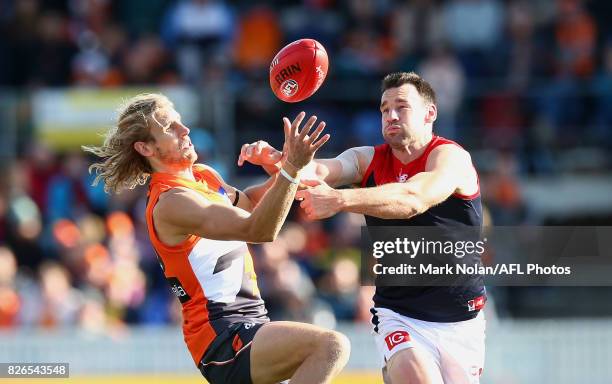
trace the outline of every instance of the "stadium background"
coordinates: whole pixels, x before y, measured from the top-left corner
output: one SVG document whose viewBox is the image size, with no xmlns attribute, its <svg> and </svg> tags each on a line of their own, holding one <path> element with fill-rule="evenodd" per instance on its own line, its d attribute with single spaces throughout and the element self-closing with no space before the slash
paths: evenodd
<svg viewBox="0 0 612 384">
<path fill-rule="evenodd" d="M 608 225 L 612 216 L 611 148 L 612 144 L 612 3 L 607 1 L 549 0 L 464 0 L 399 2 L 388 0 L 220 1 L 112 0 L 0 0 L 0 295 L 0 362 L 70 361 L 74 382 L 175 382 L 199 380 L 181 339 L 178 301 L 171 296 L 146 236 L 144 221 L 144 193 L 142 189 L 110 198 L 100 187 L 90 188 L 89 159 L 77 147 L 100 140 L 98 134 L 112 124 L 119 102 L 146 90 L 161 90 L 172 98 L 190 129 L 200 160 L 215 167 L 230 181 L 241 188 L 264 177 L 256 166 L 235 167 L 239 145 L 262 138 L 277 146 L 282 142 L 281 118 L 304 110 L 326 121 L 332 138 L 318 156 L 333 155 L 351 146 L 380 143 L 379 84 L 383 74 L 398 70 L 415 70 L 432 83 L 439 99 L 436 133 L 458 140 L 471 152 L 480 176 L 488 223 L 496 225 Z M 609 383 L 612 376 L 612 290 L 607 287 L 539 288 L 490 287 L 485 383 Z M 260 286 L 272 318 L 305 321 L 344 330 L 353 340 L 353 353 L 343 382 L 380 382 L 376 374 L 377 358 L 368 334 L 371 288 L 359 286 L 358 272 L 360 216 L 343 214 L 322 222 L 305 222 L 295 209 L 277 242 L 253 247 Z M 329 77 L 317 95 L 299 105 L 283 104 L 271 94 L 267 78 L 269 61 L 284 44 L 302 37 L 317 38 L 327 49 L 330 59 Z"/>
</svg>

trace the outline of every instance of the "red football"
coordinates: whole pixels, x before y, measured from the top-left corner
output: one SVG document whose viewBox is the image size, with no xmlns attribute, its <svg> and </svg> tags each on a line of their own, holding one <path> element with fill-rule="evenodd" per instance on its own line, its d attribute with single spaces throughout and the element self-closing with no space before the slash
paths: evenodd
<svg viewBox="0 0 612 384">
<path fill-rule="evenodd" d="M 286 102 L 299 102 L 309 97 L 315 93 L 324 81 L 326 77 L 328 69 L 328 56 L 323 46 L 315 40 L 311 39 L 302 39 L 291 43 L 281 49 L 271 62 L 269 75 L 271 88 L 276 96 L 280 99 Z"/>
</svg>

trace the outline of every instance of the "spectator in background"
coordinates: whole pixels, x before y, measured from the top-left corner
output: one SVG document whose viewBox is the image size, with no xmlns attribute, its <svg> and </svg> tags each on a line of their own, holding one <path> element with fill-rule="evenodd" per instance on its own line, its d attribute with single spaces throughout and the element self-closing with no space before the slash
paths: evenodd
<svg viewBox="0 0 612 384">
<path fill-rule="evenodd" d="M 593 89 L 596 93 L 597 98 L 596 105 L 595 130 L 595 138 L 598 142 L 607 144 L 608 150 L 612 144 L 612 136 L 610 130 L 612 126 L 612 108 L 609 107 L 612 105 L 612 37 L 608 39 L 604 48 L 602 69 L 599 75 L 595 77 L 593 84 Z"/>
<path fill-rule="evenodd" d="M 0 244 L 5 244 L 7 237 L 7 208 L 8 203 L 7 200 L 7 196 L 5 195 L 4 188 L 0 188 Z"/>
<path fill-rule="evenodd" d="M 512 153 L 501 153 L 493 159 L 492 168 L 483 174 L 482 182 L 483 194 L 488 196 L 487 205 L 491 218 L 493 224 L 500 226 L 518 226 L 526 223 L 528 216 L 527 209 L 521 191 L 518 179 L 518 170 L 517 159 Z"/>
<path fill-rule="evenodd" d="M 428 81 L 436 91 L 437 97 L 438 117 L 436 121 L 436 134 L 454 140 L 462 136 L 457 130 L 457 113 L 462 103 L 465 84 L 465 79 L 463 69 L 458 61 L 444 45 L 437 45 L 432 47 L 429 54 L 420 65 L 419 71 L 424 79 Z"/>
<path fill-rule="evenodd" d="M 174 84 L 178 83 L 178 77 L 174 70 L 174 64 L 171 57 L 166 50 L 161 41 L 157 36 L 151 35 L 139 39 L 134 43 L 124 57 L 123 68 L 126 84 L 133 85 L 160 84 Z"/>
<path fill-rule="evenodd" d="M 107 226 L 109 234 L 109 250 L 113 258 L 114 264 L 105 288 L 112 314 L 118 321 L 123 320 L 129 323 L 136 323 L 139 319 L 138 311 L 144 300 L 146 293 L 146 277 L 139 266 L 141 255 L 140 249 L 135 237 L 133 220 L 124 212 L 116 211 L 107 216 Z"/>
<path fill-rule="evenodd" d="M 73 325 L 77 323 L 78 314 L 81 302 L 81 294 L 71 284 L 71 278 L 66 268 L 59 264 L 52 262 L 48 262 L 41 266 L 40 275 L 42 294 L 42 305 L 40 309 L 40 325 L 46 328 L 52 328 Z"/>
<path fill-rule="evenodd" d="M 5 28 L 7 49 L 11 54 L 7 56 L 3 56 L 3 61 L 7 60 L 9 64 L 5 64 L 11 72 L 7 77 L 8 84 L 18 86 L 30 84 L 37 64 L 36 58 L 37 52 L 37 44 L 39 40 L 39 35 L 38 31 L 40 18 L 39 7 L 39 2 L 36 0 L 22 0 L 15 2 L 12 17 L 7 19 Z"/>
<path fill-rule="evenodd" d="M 556 130 L 559 140 L 563 140 L 565 145 L 575 145 L 589 135 L 585 130 L 584 122 L 588 120 L 589 111 L 587 107 L 589 102 L 585 95 L 589 84 L 588 80 L 594 74 L 595 66 L 595 47 L 597 32 L 593 19 L 588 13 L 580 0 L 557 0 L 557 14 L 554 23 L 554 35 L 555 53 L 553 65 L 555 79 L 544 86 L 541 110 L 543 116 Z"/>
<path fill-rule="evenodd" d="M 319 295 L 327 302 L 333 310 L 335 318 L 342 321 L 350 321 L 354 319 L 357 305 L 359 286 L 359 270 L 354 260 L 347 258 L 339 258 L 332 263 L 330 270 L 322 277 L 322 281 L 319 285 Z"/>
<path fill-rule="evenodd" d="M 110 323 L 104 308 L 104 299 L 101 295 L 94 292 L 86 292 L 82 300 L 82 306 L 78 315 L 78 324 L 80 328 L 90 333 L 102 333 L 106 331 L 110 328 Z"/>
<path fill-rule="evenodd" d="M 43 227 L 42 217 L 39 208 L 30 197 L 30 187 L 28 181 L 24 163 L 14 163 L 9 169 L 9 180 L 8 184 L 10 188 L 7 207 L 7 243 L 11 248 L 15 254 L 19 266 L 23 267 L 31 273 L 35 273 L 43 259 L 43 250 L 40 243 L 40 238 Z"/>
<path fill-rule="evenodd" d="M 345 75 L 375 75 L 384 72 L 395 57 L 395 52 L 385 20 L 385 7 L 373 1 L 350 0 L 348 4 L 348 27 L 342 37 L 342 42 L 338 57 L 338 63 L 339 71 L 343 71 Z"/>
<path fill-rule="evenodd" d="M 367 75 L 380 73 L 383 72 L 392 57 L 392 53 L 389 42 L 378 30 L 364 26 L 356 26 L 345 33 L 343 37 L 344 43 L 338 54 L 337 63 L 338 71 L 345 76 Z"/>
<path fill-rule="evenodd" d="M 79 51 L 75 56 L 72 62 L 72 70 L 73 84 L 84 86 L 98 86 L 102 84 L 107 73 L 108 73 L 110 64 L 108 58 L 100 48 L 100 43 L 98 38 L 92 31 L 88 31 L 80 35 L 78 42 Z"/>
<path fill-rule="evenodd" d="M 88 176 L 86 178 L 86 164 L 84 156 L 78 152 L 73 152 L 65 155 L 61 160 L 61 168 L 50 181 L 48 185 L 47 198 L 47 219 L 51 223 L 63 218 L 76 219 L 88 209 L 88 204 L 86 192 Z"/>
<path fill-rule="evenodd" d="M 36 46 L 36 53 L 34 59 L 31 82 L 35 85 L 60 86 L 70 82 L 70 64 L 78 49 L 71 40 L 68 33 L 68 21 L 62 14 L 49 12 L 41 14 L 38 26 L 39 28 L 39 40 Z"/>
<path fill-rule="evenodd" d="M 272 59 L 280 48 L 282 41 L 282 34 L 278 20 L 277 14 L 268 5 L 254 5 L 249 9 L 244 11 L 241 15 L 238 23 L 237 34 L 234 44 L 234 60 L 237 67 L 246 72 L 265 71 L 269 66 Z"/>
<path fill-rule="evenodd" d="M 6 1 L 0 1 L 0 36 L 4 36 L 4 38 L 0 39 L 0 57 L 4 58 L 0 62 L 0 85 L 5 85 L 10 84 L 13 70 L 13 64 L 12 60 L 7 59 L 11 50 L 11 41 L 8 39 L 9 35 L 7 25 L 7 20 L 12 12 L 11 7 L 13 4 Z"/>
<path fill-rule="evenodd" d="M 398 63 L 399 67 L 409 68 L 414 66 L 416 59 L 427 53 L 430 47 L 440 45 L 444 40 L 444 29 L 442 17 L 439 6 L 435 1 L 429 0 L 418 0 L 395 6 L 390 16 L 391 22 L 391 37 L 398 56 Z"/>
<path fill-rule="evenodd" d="M 209 60 L 217 56 L 228 56 L 230 41 L 234 33 L 234 16 L 225 2 L 220 0 L 182 0 L 170 9 L 165 16 L 166 21 L 163 25 L 162 33 L 168 47 L 176 47 L 176 55 L 181 77 L 186 83 L 197 84 L 201 81 Z"/>
<path fill-rule="evenodd" d="M 84 32 L 92 32 L 99 35 L 112 18 L 112 0 L 96 0 L 92 1 L 88 0 L 82 0 L 80 1 L 71 1 L 67 2 L 72 24 L 73 33 L 76 33 L 76 39 L 78 39 L 80 34 Z"/>
<path fill-rule="evenodd" d="M 28 179 L 27 182 L 29 186 L 28 193 L 37 205 L 44 217 L 47 215 L 48 195 L 49 184 L 57 172 L 57 155 L 50 147 L 38 141 L 33 141 L 27 151 L 29 162 L 24 164 L 27 170 Z"/>
<path fill-rule="evenodd" d="M 526 90 L 530 83 L 534 68 L 534 62 L 536 58 L 536 46 L 534 40 L 534 18 L 528 2 L 520 1 L 509 4 L 507 15 L 507 31 L 508 39 L 505 43 L 503 48 L 505 52 L 501 55 L 504 59 L 502 66 L 505 70 L 505 74 L 507 85 L 511 90 L 518 92 Z"/>
<path fill-rule="evenodd" d="M 282 30 L 285 35 L 285 41 L 292 41 L 306 37 L 313 38 L 320 42 L 330 51 L 338 49 L 338 43 L 337 39 L 341 34 L 346 22 L 343 14 L 334 0 L 306 0 L 301 2 L 287 2 L 287 6 L 281 8 L 279 11 Z"/>
<path fill-rule="evenodd" d="M 290 258 L 287 241 L 284 236 L 280 236 L 276 241 L 262 245 L 257 265 L 259 269 L 258 275 L 262 277 L 261 291 L 263 296 L 266 297 L 266 302 L 271 318 L 281 318 L 296 321 L 312 321 L 309 311 L 315 292 L 314 284 L 295 261 Z"/>
<path fill-rule="evenodd" d="M 555 28 L 555 34 L 557 45 L 557 72 L 560 78 L 571 77 L 585 78 L 593 74 L 595 67 L 595 55 L 596 27 L 593 19 L 587 12 L 583 5 L 581 0 L 557 0 L 558 8 L 558 17 Z"/>
<path fill-rule="evenodd" d="M 22 304 L 22 299 L 16 289 L 17 262 L 13 253 L 10 249 L 0 245 L 0 329 L 14 327 L 18 325 L 18 317 Z"/>
<path fill-rule="evenodd" d="M 456 50 L 466 70 L 466 74 L 470 77 L 491 75 L 493 69 L 490 65 L 491 59 L 490 52 L 499 41 L 501 36 L 505 10 L 499 0 L 452 0 L 445 3 L 442 10 L 443 24 L 446 28 L 445 40 L 450 42 L 451 46 Z"/>
<path fill-rule="evenodd" d="M 101 85 L 106 86 L 120 85 L 124 80 L 122 76 L 122 60 L 126 55 L 129 48 L 129 42 L 125 31 L 120 24 L 110 24 L 105 26 L 100 35 L 100 48 L 108 59 L 108 68 Z"/>
<path fill-rule="evenodd" d="M 167 9 L 174 1 L 170 0 L 131 0 L 129 1 L 115 1 L 114 8 L 115 14 L 118 22 L 125 27 L 128 34 L 135 36 L 141 36 L 159 32 L 164 13 Z"/>
</svg>

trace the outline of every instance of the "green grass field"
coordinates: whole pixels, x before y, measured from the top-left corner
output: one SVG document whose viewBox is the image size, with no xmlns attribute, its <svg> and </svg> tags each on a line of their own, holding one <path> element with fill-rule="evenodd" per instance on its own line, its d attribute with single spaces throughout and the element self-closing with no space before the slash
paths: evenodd
<svg viewBox="0 0 612 384">
<path fill-rule="evenodd" d="M 102 375 L 98 376 L 77 376 L 66 379 L 0 379 L 0 383 L 9 383 L 22 384 L 26 383 L 47 384 L 57 384 L 61 383 L 74 384 L 177 384 L 205 384 L 203 377 L 195 375 Z M 368 372 L 351 372 L 342 375 L 332 383 L 337 384 L 382 384 L 382 381 L 378 373 Z"/>
</svg>

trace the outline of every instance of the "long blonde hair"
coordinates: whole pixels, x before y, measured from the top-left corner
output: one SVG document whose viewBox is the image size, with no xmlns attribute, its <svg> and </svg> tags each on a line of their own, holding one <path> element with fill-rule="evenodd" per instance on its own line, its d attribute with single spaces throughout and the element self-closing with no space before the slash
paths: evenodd
<svg viewBox="0 0 612 384">
<path fill-rule="evenodd" d="M 96 177 L 93 183 L 94 187 L 102 179 L 104 183 L 104 190 L 108 193 L 112 192 L 118 193 L 125 189 L 132 189 L 139 185 L 144 185 L 152 172 L 152 168 L 147 159 L 136 151 L 134 143 L 140 141 L 146 142 L 155 141 L 150 132 L 149 119 L 156 121 L 154 113 L 161 108 L 166 106 L 173 107 L 172 103 L 165 95 L 148 93 L 138 95 L 128 100 L 119 109 L 119 115 L 116 126 L 110 128 L 105 135 L 105 139 L 102 146 L 82 146 L 82 149 L 103 159 L 102 161 L 92 164 L 89 168 L 89 173 L 96 171 Z"/>
</svg>

